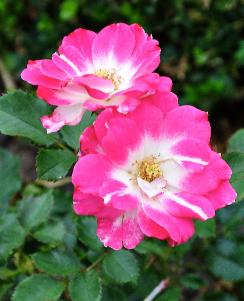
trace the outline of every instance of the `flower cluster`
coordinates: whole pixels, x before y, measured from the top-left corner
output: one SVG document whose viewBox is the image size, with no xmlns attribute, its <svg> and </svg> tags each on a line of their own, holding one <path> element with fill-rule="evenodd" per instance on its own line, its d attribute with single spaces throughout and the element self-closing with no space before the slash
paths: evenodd
<svg viewBox="0 0 244 301">
<path fill-rule="evenodd" d="M 157 42 L 138 25 L 128 25 L 119 23 L 107 26 L 97 34 L 88 30 L 78 29 L 63 39 L 62 44 L 50 60 L 29 61 L 27 68 L 22 73 L 22 78 L 32 84 L 38 85 L 37 94 L 51 105 L 57 106 L 52 115 L 42 117 L 42 124 L 50 132 L 56 131 L 66 124 L 73 125 L 79 123 L 84 110 L 103 110 L 92 125 L 85 130 L 80 139 L 80 156 L 73 170 L 72 180 L 74 187 L 74 211 L 79 215 L 91 215 L 97 217 L 97 234 L 103 244 L 117 250 L 123 247 L 130 249 L 136 247 L 145 236 L 166 240 L 173 246 L 186 242 L 194 233 L 193 219 L 205 220 L 214 216 L 215 211 L 234 202 L 236 194 L 230 184 L 231 170 L 225 161 L 210 146 L 211 131 L 207 114 L 191 106 L 179 106 L 177 96 L 171 92 L 172 81 L 153 72 L 160 63 L 160 50 Z"/>
</svg>

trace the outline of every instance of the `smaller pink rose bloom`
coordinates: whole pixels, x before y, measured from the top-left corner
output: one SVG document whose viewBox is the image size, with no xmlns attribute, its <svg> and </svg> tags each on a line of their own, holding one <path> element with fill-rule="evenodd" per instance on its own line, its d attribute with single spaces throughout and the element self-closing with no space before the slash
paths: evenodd
<svg viewBox="0 0 244 301">
<path fill-rule="evenodd" d="M 42 116 L 42 123 L 48 133 L 58 131 L 63 125 L 74 125 L 79 123 L 84 112 L 87 108 L 92 111 L 106 107 L 116 107 L 119 112 L 126 113 L 135 109 L 140 102 L 139 98 L 146 94 L 154 93 L 155 89 L 166 93 L 171 90 L 172 82 L 168 77 L 161 77 L 157 74 L 152 72 L 158 67 L 160 60 L 160 49 L 156 40 L 146 34 L 142 27 L 136 24 L 130 25 L 120 23 L 107 26 L 98 33 L 80 28 L 76 30 L 64 38 L 57 52 L 53 54 L 51 59 L 29 61 L 27 67 L 21 74 L 22 79 L 33 85 L 37 85 L 37 95 L 51 105 L 57 106 L 51 116 Z"/>
<path fill-rule="evenodd" d="M 132 112 L 122 116 L 115 109 L 109 108 L 103 111 L 91 127 L 87 128 L 81 137 L 81 156 L 75 166 L 73 172 L 72 179 L 75 189 L 73 198 L 74 211 L 79 215 L 92 215 L 97 217 L 97 234 L 103 244 L 117 250 L 123 247 L 130 249 L 135 248 L 145 236 L 166 240 L 173 246 L 183 243 L 190 239 L 194 232 L 193 220 L 206 220 L 215 216 L 215 211 L 234 202 L 236 194 L 229 182 L 231 175 L 231 169 L 218 153 L 214 152 L 210 146 L 210 127 L 207 114 L 191 106 L 178 106 L 176 96 L 171 92 L 163 94 L 158 92 L 154 95 L 146 97 L 142 103 Z"/>
</svg>

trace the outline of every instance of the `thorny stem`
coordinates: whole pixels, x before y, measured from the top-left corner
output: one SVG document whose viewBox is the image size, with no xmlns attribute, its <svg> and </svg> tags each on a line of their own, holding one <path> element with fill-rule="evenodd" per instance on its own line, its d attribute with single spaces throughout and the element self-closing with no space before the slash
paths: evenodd
<svg viewBox="0 0 244 301">
<path fill-rule="evenodd" d="M 71 183 L 71 177 L 66 177 L 62 179 L 55 182 L 44 180 L 37 180 L 34 182 L 38 185 L 48 188 L 55 188 L 64 186 L 70 183 Z"/>
<path fill-rule="evenodd" d="M 162 280 L 152 291 L 143 301 L 151 301 L 160 293 L 168 287 L 170 281 L 169 278 L 165 278 L 167 279 Z"/>
</svg>

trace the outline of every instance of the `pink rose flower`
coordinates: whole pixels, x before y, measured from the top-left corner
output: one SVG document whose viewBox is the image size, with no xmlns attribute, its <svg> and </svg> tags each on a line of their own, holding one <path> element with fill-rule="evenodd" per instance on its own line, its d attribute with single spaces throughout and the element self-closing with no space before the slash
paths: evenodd
<svg viewBox="0 0 244 301">
<path fill-rule="evenodd" d="M 97 234 L 103 244 L 117 250 L 123 247 L 130 249 L 135 248 L 145 236 L 166 240 L 173 246 L 186 242 L 194 233 L 193 219 L 206 220 L 215 216 L 215 211 L 234 202 L 236 194 L 229 182 L 231 175 L 231 169 L 223 159 L 209 146 L 211 131 L 207 114 L 191 106 L 178 106 L 176 96 L 171 92 L 163 94 L 158 92 L 154 95 L 145 97 L 143 102 L 132 112 L 126 115 L 122 115 L 112 108 L 105 109 L 98 117 L 93 126 L 86 129 L 81 138 L 81 155 L 73 170 L 72 180 L 75 187 L 74 196 L 74 211 L 80 215 L 93 215 L 97 217 Z"/>
<path fill-rule="evenodd" d="M 146 94 L 154 93 L 155 90 L 163 91 L 167 92 L 171 90 L 172 82 L 168 77 L 161 77 L 157 74 L 152 72 L 158 67 L 160 60 L 160 49 L 156 40 L 146 34 L 144 30 L 137 24 L 130 25 L 120 23 L 107 26 L 98 33 L 80 28 L 76 30 L 64 38 L 57 52 L 53 54 L 51 59 L 29 61 L 27 67 L 21 74 L 22 79 L 33 85 L 37 85 L 37 95 L 51 105 L 57 106 L 51 116 L 43 116 L 42 121 L 43 127 L 46 128 L 48 133 L 57 131 L 65 125 L 74 125 L 79 123 L 83 114 L 85 109 L 95 110 L 107 107 L 116 106 L 119 112 L 124 113 L 134 110 L 140 101 L 139 98 Z"/>
</svg>

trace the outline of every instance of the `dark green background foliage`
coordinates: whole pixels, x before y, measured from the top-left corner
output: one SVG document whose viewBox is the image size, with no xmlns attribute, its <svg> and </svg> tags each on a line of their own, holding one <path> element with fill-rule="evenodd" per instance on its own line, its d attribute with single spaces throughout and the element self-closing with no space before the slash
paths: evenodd
<svg viewBox="0 0 244 301">
<path fill-rule="evenodd" d="M 170 278 L 169 287 L 154 301 L 236 301 L 244 299 L 244 241 L 243 236 L 244 202 L 244 130 L 238 130 L 228 142 L 230 135 L 243 126 L 243 90 L 241 74 L 244 64 L 244 40 L 241 34 L 243 27 L 244 6 L 242 1 L 232 0 L 143 0 L 121 1 L 105 0 L 101 1 L 81 0 L 31 0 L 27 1 L 1 0 L 0 8 L 0 92 L 17 88 L 28 90 L 33 94 L 34 89 L 20 80 L 19 75 L 29 59 L 47 58 L 55 51 L 62 37 L 78 27 L 83 27 L 97 31 L 108 24 L 121 21 L 129 23 L 138 22 L 159 41 L 162 49 L 162 61 L 158 70 L 160 74 L 172 76 L 174 83 L 174 90 L 180 97 L 180 102 L 193 104 L 199 108 L 208 110 L 213 130 L 212 142 L 217 151 L 226 152 L 224 157 L 233 169 L 232 184 L 238 192 L 238 199 L 235 204 L 218 212 L 216 218 L 203 223 L 196 222 L 196 234 L 188 243 L 174 248 L 167 247 L 167 243 L 148 238 L 133 251 L 124 250 L 117 252 L 104 248 L 95 235 L 96 223 L 92 217 L 76 217 L 72 210 L 72 185 L 54 188 L 50 181 L 64 179 L 63 185 L 69 181 L 70 169 L 76 159 L 79 145 L 79 134 L 96 118 L 95 114 L 86 113 L 81 123 L 75 127 L 66 127 L 58 134 L 46 135 L 39 122 L 40 115 L 50 113 L 50 108 L 43 102 L 28 94 L 21 92 L 13 92 L 0 98 L 0 132 L 5 135 L 0 135 L 0 194 L 0 301 L 71 301 L 142 301 L 162 279 Z"/>
</svg>

